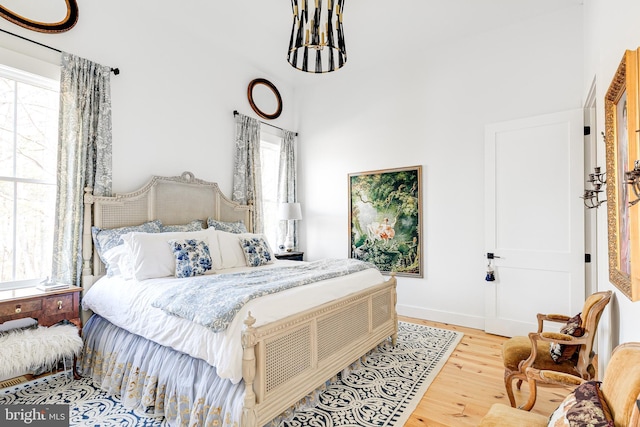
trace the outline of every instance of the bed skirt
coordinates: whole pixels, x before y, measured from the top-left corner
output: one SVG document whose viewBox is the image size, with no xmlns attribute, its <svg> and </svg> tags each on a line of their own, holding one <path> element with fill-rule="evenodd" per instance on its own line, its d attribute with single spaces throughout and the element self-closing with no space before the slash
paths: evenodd
<svg viewBox="0 0 640 427">
<path fill-rule="evenodd" d="M 84 348 L 79 360 L 79 371 L 83 376 L 92 378 L 96 386 L 120 398 L 123 406 L 147 417 L 165 417 L 171 426 L 241 426 L 242 406 L 244 402 L 244 381 L 234 385 L 230 380 L 218 377 L 215 368 L 205 362 L 123 330 L 95 314 L 85 324 L 83 330 Z M 289 408 L 264 427 L 274 427 L 291 418 L 295 411 L 315 406 L 319 400 L 319 396 L 338 376 L 334 376 L 320 387 Z M 359 360 L 341 372 L 345 375 L 359 364 Z"/>
<path fill-rule="evenodd" d="M 244 393 L 244 383 L 233 384 L 230 380 L 218 378 L 216 369 L 204 361 L 155 343 L 117 327 L 97 315 L 93 315 L 83 327 L 85 346 L 79 361 L 81 375 L 94 379 L 95 385 L 113 395 L 119 396 L 124 406 L 146 416 L 157 417 L 164 416 L 171 426 L 209 425 L 226 426 L 240 426 Z"/>
</svg>

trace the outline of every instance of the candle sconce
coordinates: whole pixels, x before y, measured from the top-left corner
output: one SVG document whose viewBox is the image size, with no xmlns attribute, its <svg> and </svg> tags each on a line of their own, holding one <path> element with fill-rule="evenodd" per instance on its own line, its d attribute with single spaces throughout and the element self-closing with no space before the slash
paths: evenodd
<svg viewBox="0 0 640 427">
<path fill-rule="evenodd" d="M 605 191 L 601 188 L 606 184 L 606 172 L 601 172 L 601 167 L 594 167 L 594 173 L 589 173 L 589 179 L 585 182 L 591 183 L 594 189 L 585 189 L 584 194 L 581 198 L 584 200 L 584 204 L 587 209 L 597 208 L 603 203 L 607 200 L 599 200 L 599 194 Z M 640 169 L 638 170 L 639 174 L 640 179 Z M 639 195 L 638 201 L 640 201 L 640 197 Z"/>
<path fill-rule="evenodd" d="M 634 165 L 634 169 L 630 171 L 625 171 L 625 183 L 630 185 L 636 197 L 635 200 L 629 201 L 629 206 L 633 206 L 639 202 L 640 202 L 640 160 L 635 160 Z"/>
</svg>

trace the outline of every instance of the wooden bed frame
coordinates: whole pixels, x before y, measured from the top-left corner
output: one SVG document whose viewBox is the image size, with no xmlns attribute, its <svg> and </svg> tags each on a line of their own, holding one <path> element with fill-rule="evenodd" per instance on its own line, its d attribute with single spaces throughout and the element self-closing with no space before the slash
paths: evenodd
<svg viewBox="0 0 640 427">
<path fill-rule="evenodd" d="M 241 427 L 262 426 L 296 403 L 387 338 L 391 336 L 394 346 L 397 338 L 396 279 L 392 276 L 387 280 L 370 288 L 327 303 L 275 322 L 255 327 L 256 320 L 248 314 L 242 334 L 243 358 L 242 367 L 245 392 Z M 185 224 L 195 219 L 205 219 L 212 217 L 221 221 L 244 221 L 248 230 L 252 230 L 251 207 L 240 205 L 224 196 L 216 183 L 196 179 L 192 173 L 184 172 L 181 176 L 171 177 L 155 176 L 139 190 L 110 197 L 93 196 L 90 189 L 86 189 L 83 240 L 83 287 L 85 292 L 106 270 L 92 245 L 91 225 L 103 228 L 113 228 L 140 224 L 158 218 L 164 225 Z"/>
</svg>

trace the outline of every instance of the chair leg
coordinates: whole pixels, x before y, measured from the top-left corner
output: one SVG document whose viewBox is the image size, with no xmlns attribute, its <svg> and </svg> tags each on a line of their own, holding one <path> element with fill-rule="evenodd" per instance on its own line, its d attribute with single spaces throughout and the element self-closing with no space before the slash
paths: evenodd
<svg viewBox="0 0 640 427">
<path fill-rule="evenodd" d="M 75 354 L 73 357 L 72 373 L 75 380 L 82 378 L 77 369 L 77 357 Z"/>
<path fill-rule="evenodd" d="M 531 379 L 528 380 L 529 386 L 529 397 L 526 403 L 520 406 L 519 409 L 525 410 L 526 411 L 530 411 L 533 407 L 535 404 L 537 397 L 537 385 L 535 380 Z"/>
<path fill-rule="evenodd" d="M 513 389 L 513 385 L 514 375 L 511 371 L 505 370 L 504 379 L 506 392 L 510 402 L 511 407 L 515 408 L 516 406 L 515 398 Z"/>
</svg>

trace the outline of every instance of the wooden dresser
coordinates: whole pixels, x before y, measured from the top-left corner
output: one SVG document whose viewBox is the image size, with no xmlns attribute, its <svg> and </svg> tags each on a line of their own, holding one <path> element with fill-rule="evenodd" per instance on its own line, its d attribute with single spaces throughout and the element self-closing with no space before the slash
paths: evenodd
<svg viewBox="0 0 640 427">
<path fill-rule="evenodd" d="M 29 317 L 36 319 L 41 326 L 50 326 L 63 320 L 68 320 L 81 329 L 79 298 L 82 287 L 75 287 L 45 292 L 32 287 L 0 291 L 0 323 L 12 320 Z"/>
</svg>

